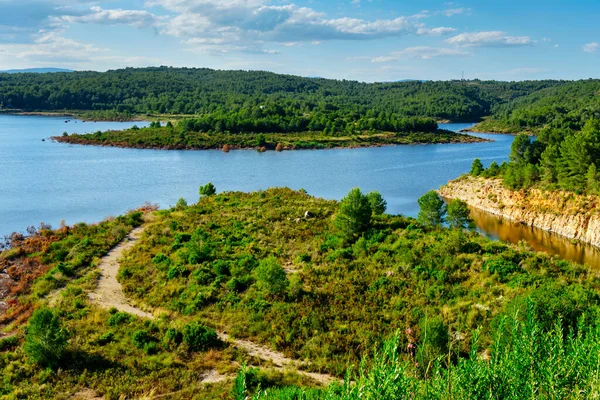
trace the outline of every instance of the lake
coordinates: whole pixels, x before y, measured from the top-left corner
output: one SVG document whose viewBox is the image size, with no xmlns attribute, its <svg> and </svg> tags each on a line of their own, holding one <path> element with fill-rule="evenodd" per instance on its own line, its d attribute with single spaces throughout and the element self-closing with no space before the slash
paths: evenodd
<svg viewBox="0 0 600 400">
<path fill-rule="evenodd" d="M 80 222 L 97 222 L 109 216 L 115 216 L 149 202 L 168 208 L 182 196 L 190 203 L 198 200 L 198 187 L 208 182 L 214 183 L 218 191 L 236 190 L 249 191 L 285 186 L 295 189 L 303 188 L 311 195 L 331 199 L 341 199 L 352 187 L 359 187 L 365 191 L 379 190 L 388 202 L 388 212 L 416 216 L 418 212 L 417 198 L 468 171 L 474 158 L 480 158 L 486 166 L 494 160 L 499 163 L 507 159 L 514 136 L 475 134 L 495 141 L 483 143 L 397 146 L 373 148 L 266 152 L 238 150 L 227 153 L 218 150 L 198 151 L 166 151 L 66 145 L 52 142 L 48 137 L 68 133 L 127 128 L 144 123 L 88 122 L 73 120 L 65 124 L 66 118 L 0 115 L 0 236 L 43 222 L 57 227 L 62 219 L 68 224 Z M 440 124 L 443 128 L 457 131 L 473 124 Z M 482 226 L 485 232 L 495 237 L 499 234 Z"/>
</svg>

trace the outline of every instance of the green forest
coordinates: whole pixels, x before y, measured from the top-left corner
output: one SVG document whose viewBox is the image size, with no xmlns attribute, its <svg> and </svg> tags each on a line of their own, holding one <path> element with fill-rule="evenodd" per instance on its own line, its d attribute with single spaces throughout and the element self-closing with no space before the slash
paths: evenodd
<svg viewBox="0 0 600 400">
<path fill-rule="evenodd" d="M 485 170 L 480 160 L 475 160 L 471 169 L 471 174 L 476 176 L 493 177 L 502 177 L 504 184 L 511 189 L 527 189 L 533 187 L 537 187 L 549 190 L 562 190 L 593 195 L 600 195 L 600 175 L 598 171 L 600 164 L 600 119 L 589 119 L 580 130 L 573 130 L 557 128 L 544 128 L 535 139 L 523 134 L 518 135 L 512 143 L 509 162 L 501 165 L 494 163 Z"/>
<path fill-rule="evenodd" d="M 513 101 L 495 105 L 492 109 L 490 118 L 475 127 L 476 131 L 485 131 L 509 133 L 525 132 L 531 134 L 536 134 L 545 129 L 555 129 L 572 131 L 581 129 L 590 118 L 600 118 L 600 99 L 598 95 L 600 88 L 600 80 L 587 80 L 566 82 L 562 84 L 542 89 L 523 96 Z"/>
<path fill-rule="evenodd" d="M 136 69 L 132 68 L 103 72 L 84 72 L 41 74 L 0 74 L 0 108 L 30 111 L 109 111 L 126 114 L 175 114 L 198 115 L 237 112 L 241 110 L 252 113 L 258 106 L 286 108 L 288 116 L 339 111 L 364 115 L 369 111 L 376 114 L 382 113 L 472 122 L 488 115 L 494 106 L 549 87 L 560 85 L 561 81 L 533 81 L 519 82 L 471 81 L 376 83 L 370 84 L 353 81 L 309 78 L 258 71 L 224 71 L 207 69 L 157 67 Z"/>
<path fill-rule="evenodd" d="M 1 315 L 0 362 L 0 395 L 10 398 L 57 398 L 91 392 L 106 399 L 139 398 L 307 399 L 456 398 L 520 399 L 524 397 L 587 398 L 597 395 L 600 290 L 597 271 L 533 251 L 524 244 L 518 246 L 492 241 L 470 230 L 468 210 L 460 200 L 445 204 L 434 191 L 418 199 L 421 210 L 417 219 L 386 214 L 386 200 L 378 193 L 354 189 L 340 202 L 315 198 L 302 191 L 274 189 L 252 193 L 229 192 L 217 194 L 213 184 L 200 187 L 198 203 L 189 205 L 182 199 L 171 209 L 138 211 L 94 225 L 81 224 L 71 227 L 30 229 L 29 236 L 13 235 L 0 256 L 1 268 L 26 277 L 9 286 L 8 309 Z M 99 308 L 88 296 L 98 282 L 97 261 L 134 227 L 145 227 L 140 240 L 121 258 L 118 279 L 131 303 L 153 314 L 152 320 L 114 309 Z M 294 368 L 284 371 L 220 339 L 215 332 L 258 343 L 296 360 L 303 371 L 331 374 L 340 380 L 325 387 Z M 203 384 L 209 374 L 224 378 Z"/>
<path fill-rule="evenodd" d="M 234 123 L 241 130 L 248 130 L 247 124 L 256 121 L 266 134 L 277 125 L 279 133 L 305 126 L 306 130 L 340 129 L 336 116 L 342 115 L 358 123 L 363 129 L 394 130 L 390 121 L 407 117 L 421 117 L 458 122 L 476 122 L 486 118 L 475 130 L 514 133 L 522 132 L 535 133 L 542 127 L 580 129 L 588 118 L 599 116 L 598 92 L 600 85 L 598 80 L 563 81 L 553 80 L 511 82 L 472 80 L 374 83 L 293 76 L 261 71 L 231 71 L 189 68 L 151 67 L 122 69 L 103 72 L 81 72 L 37 74 L 0 74 L 0 111 L 53 112 L 71 112 L 88 119 L 124 120 L 143 115 L 197 116 L 207 130 L 234 132 L 226 123 Z M 271 116 L 278 116 L 280 121 L 272 121 Z"/>
</svg>

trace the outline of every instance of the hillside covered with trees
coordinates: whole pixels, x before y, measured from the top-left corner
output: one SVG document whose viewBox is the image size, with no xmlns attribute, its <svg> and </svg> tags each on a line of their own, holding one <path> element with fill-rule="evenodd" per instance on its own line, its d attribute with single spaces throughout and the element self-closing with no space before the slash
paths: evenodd
<svg viewBox="0 0 600 400">
<path fill-rule="evenodd" d="M 579 81 L 565 82 L 559 85 L 550 86 L 523 96 L 509 102 L 499 103 L 493 106 L 491 112 L 491 117 L 475 127 L 474 130 L 485 132 L 518 133 L 523 132 L 531 134 L 537 134 L 545 129 L 564 130 L 580 130 L 589 118 L 600 118 L 600 80 L 593 79 Z"/>
<path fill-rule="evenodd" d="M 510 161 L 499 166 L 494 162 L 486 170 L 478 159 L 474 161 L 471 171 L 471 175 L 489 177 L 502 177 L 505 185 L 511 189 L 527 189 L 533 187 L 538 187 L 549 190 L 558 189 L 578 193 L 583 193 L 594 195 L 600 195 L 600 175 L 598 171 L 600 167 L 600 119 L 588 119 L 580 130 L 575 130 L 560 128 L 544 128 L 535 139 L 523 134 L 518 135 L 511 146 Z"/>
<path fill-rule="evenodd" d="M 131 68 L 104 72 L 81 72 L 46 74 L 0 74 L 0 109 L 15 109 L 27 111 L 111 111 L 123 114 L 179 114 L 194 115 L 238 112 L 242 109 L 254 114 L 257 107 L 278 107 L 287 115 L 332 112 L 356 113 L 372 118 L 382 113 L 471 122 L 488 115 L 495 106 L 543 89 L 563 84 L 559 81 L 531 81 L 521 82 L 471 81 L 372 83 L 293 76 L 259 71 L 226 71 L 198 69 L 157 67 L 138 69 Z"/>
</svg>

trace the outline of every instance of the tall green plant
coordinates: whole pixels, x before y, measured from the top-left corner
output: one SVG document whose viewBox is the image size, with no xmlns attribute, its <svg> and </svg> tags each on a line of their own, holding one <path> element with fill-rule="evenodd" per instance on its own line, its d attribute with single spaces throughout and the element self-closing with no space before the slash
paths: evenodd
<svg viewBox="0 0 600 400">
<path fill-rule="evenodd" d="M 64 357 L 68 338 L 68 333 L 62 326 L 59 316 L 52 310 L 48 308 L 42 308 L 35 311 L 29 321 L 26 334 L 24 347 L 25 353 L 29 356 L 31 360 L 40 365 L 46 367 L 55 368 L 59 367 Z"/>
</svg>

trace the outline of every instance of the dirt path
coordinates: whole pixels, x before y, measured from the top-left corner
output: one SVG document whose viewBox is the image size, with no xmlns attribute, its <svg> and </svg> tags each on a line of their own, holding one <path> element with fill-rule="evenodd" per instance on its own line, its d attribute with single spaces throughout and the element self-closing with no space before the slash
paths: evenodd
<svg viewBox="0 0 600 400">
<path fill-rule="evenodd" d="M 135 229 L 117 246 L 110 251 L 101 261 L 98 267 L 101 273 L 96 290 L 89 294 L 90 301 L 103 308 L 114 308 L 140 317 L 154 319 L 153 314 L 141 310 L 129 304 L 123 293 L 121 284 L 117 281 L 117 275 L 120 267 L 119 260 L 125 252 L 133 247 L 144 231 L 143 226 Z M 251 356 L 272 363 L 275 369 L 281 370 L 294 369 L 299 374 L 309 377 L 324 385 L 341 380 L 329 374 L 312 373 L 300 370 L 302 363 L 296 360 L 287 357 L 283 354 L 246 340 L 235 339 L 224 333 L 217 332 L 221 340 L 241 349 Z"/>
<path fill-rule="evenodd" d="M 228 334 L 218 332 L 219 338 L 223 341 L 229 343 L 234 346 L 242 349 L 249 355 L 271 363 L 273 364 L 275 369 L 294 369 L 298 374 L 306 376 L 324 385 L 327 385 L 332 382 L 341 380 L 329 374 L 313 373 L 298 369 L 304 366 L 302 362 L 287 357 L 281 353 L 270 349 L 264 346 L 245 340 L 231 338 Z"/>
<path fill-rule="evenodd" d="M 115 308 L 141 317 L 150 318 L 154 317 L 150 314 L 130 305 L 124 295 L 121 285 L 117 280 L 117 275 L 120 267 L 119 260 L 122 256 L 124 252 L 132 248 L 137 240 L 141 237 L 145 227 L 138 227 L 130 232 L 126 238 L 106 255 L 102 259 L 98 266 L 101 274 L 99 278 L 97 287 L 89 296 L 91 301 L 104 308 Z"/>
</svg>

